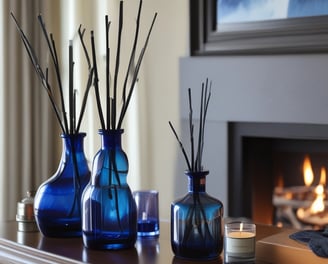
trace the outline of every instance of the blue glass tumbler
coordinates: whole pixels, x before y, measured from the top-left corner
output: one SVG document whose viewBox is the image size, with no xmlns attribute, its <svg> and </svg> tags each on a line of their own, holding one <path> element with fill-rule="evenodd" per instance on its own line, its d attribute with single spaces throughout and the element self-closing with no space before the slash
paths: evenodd
<svg viewBox="0 0 328 264">
<path fill-rule="evenodd" d="M 111 250 L 133 248 L 137 237 L 137 226 L 136 205 L 127 181 L 128 167 L 128 160 L 126 154 L 122 149 L 121 144 L 121 136 L 124 130 L 100 130 L 101 140 L 101 148 L 95 156 L 93 163 L 92 174 L 90 183 L 86 188 L 83 194 L 82 201 L 82 218 L 83 242 L 86 247 L 96 249 L 107 249 Z"/>
<path fill-rule="evenodd" d="M 158 196 L 158 191 L 154 190 L 139 190 L 132 193 L 135 200 L 137 207 L 137 222 L 138 224 L 137 233 L 139 237 L 158 237 L 160 232 L 159 223 L 159 219 Z"/>
</svg>

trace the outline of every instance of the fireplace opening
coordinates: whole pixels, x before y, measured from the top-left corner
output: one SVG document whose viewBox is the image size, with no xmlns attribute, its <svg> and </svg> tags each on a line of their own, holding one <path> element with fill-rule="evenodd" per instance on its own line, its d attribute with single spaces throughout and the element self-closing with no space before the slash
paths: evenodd
<svg viewBox="0 0 328 264">
<path fill-rule="evenodd" d="M 275 193 L 283 187 L 288 190 L 298 187 L 302 189 L 305 185 L 304 180 L 304 160 L 308 156 L 311 162 L 311 168 L 314 176 L 310 187 L 311 191 L 319 184 L 322 168 L 328 168 L 328 127 L 324 125 L 269 123 L 232 122 L 228 124 L 229 146 L 229 177 L 228 181 L 229 215 L 232 217 L 247 217 L 258 223 L 271 224 L 282 224 L 300 228 L 304 226 L 296 217 L 297 206 L 291 206 L 292 212 L 286 212 L 288 213 L 294 214 L 288 218 L 280 212 L 280 207 L 274 201 Z M 293 203 L 287 201 L 288 205 Z"/>
</svg>

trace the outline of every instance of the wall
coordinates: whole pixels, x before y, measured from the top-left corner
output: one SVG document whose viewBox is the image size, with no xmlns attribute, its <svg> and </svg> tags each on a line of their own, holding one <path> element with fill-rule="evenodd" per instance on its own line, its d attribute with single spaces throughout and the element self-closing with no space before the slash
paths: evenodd
<svg viewBox="0 0 328 264">
<path fill-rule="evenodd" d="M 194 88 L 200 88 L 201 82 L 208 78 L 213 81 L 212 90 L 212 97 L 209 108 L 207 133 L 204 150 L 208 159 L 208 168 L 211 172 L 208 178 L 208 192 L 222 200 L 228 208 L 227 190 L 227 121 L 283 122 L 291 123 L 328 124 L 328 54 L 309 54 L 307 55 L 237 56 L 207 57 L 186 57 L 180 59 L 181 115 L 183 127 L 187 128 L 188 109 L 185 90 L 189 87 Z M 182 182 L 176 184 L 181 187 Z"/>
<path fill-rule="evenodd" d="M 158 15 L 144 60 L 140 74 L 138 92 L 135 94 L 138 96 L 139 128 L 139 153 L 140 181 L 131 188 L 148 189 L 155 189 L 159 191 L 160 216 L 163 219 L 168 220 L 170 216 L 170 203 L 177 197 L 175 180 L 178 176 L 184 179 L 183 170 L 179 171 L 175 168 L 179 162 L 178 146 L 168 124 L 169 119 L 176 124 L 177 128 L 180 134 L 179 84 L 179 58 L 188 55 L 189 47 L 189 1 L 185 0 L 176 1 L 174 0 L 145 0 L 143 4 L 144 8 L 143 23 L 143 32 L 147 29 L 154 12 L 158 12 Z M 182 190 L 182 193 L 186 192 L 187 188 L 186 183 Z"/>
</svg>

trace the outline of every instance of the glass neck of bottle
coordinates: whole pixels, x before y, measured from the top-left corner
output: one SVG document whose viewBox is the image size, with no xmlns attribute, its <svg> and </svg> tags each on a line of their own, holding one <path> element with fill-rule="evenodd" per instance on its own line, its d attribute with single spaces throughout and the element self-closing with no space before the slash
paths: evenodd
<svg viewBox="0 0 328 264">
<path fill-rule="evenodd" d="M 83 146 L 83 140 L 86 135 L 85 133 L 79 133 L 77 134 L 63 134 L 61 135 L 63 142 L 64 147 L 63 152 L 69 151 L 82 152 L 84 151 Z"/>
<path fill-rule="evenodd" d="M 205 192 L 206 190 L 206 179 L 205 175 L 203 176 L 195 176 L 187 175 L 189 176 L 188 183 L 188 192 Z"/>
<path fill-rule="evenodd" d="M 101 145 L 103 149 L 106 148 L 121 148 L 121 137 L 123 133 L 123 130 L 100 130 L 99 133 L 101 136 Z"/>
<path fill-rule="evenodd" d="M 186 171 L 185 173 L 188 177 L 189 182 L 188 187 L 188 191 L 191 192 L 205 192 L 206 190 L 206 176 L 208 175 L 209 171 Z"/>
</svg>

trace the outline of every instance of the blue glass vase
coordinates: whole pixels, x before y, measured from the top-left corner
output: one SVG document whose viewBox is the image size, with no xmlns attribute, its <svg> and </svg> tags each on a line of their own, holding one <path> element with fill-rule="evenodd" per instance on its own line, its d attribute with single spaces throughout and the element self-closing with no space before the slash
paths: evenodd
<svg viewBox="0 0 328 264">
<path fill-rule="evenodd" d="M 74 237 L 82 235 L 81 220 L 81 197 L 84 189 L 90 180 L 90 172 L 87 160 L 84 153 L 83 140 L 86 135 L 85 133 L 77 134 L 62 134 L 63 147 L 62 154 L 59 166 L 55 174 L 45 182 L 41 184 L 37 191 L 34 201 L 34 208 L 36 221 L 39 229 L 43 235 L 51 237 Z"/>
<path fill-rule="evenodd" d="M 124 130 L 100 130 L 101 140 L 101 148 L 95 156 L 93 163 L 91 181 L 83 193 L 82 202 L 82 220 L 83 240 L 85 247 L 96 249 L 122 249 L 134 247 L 137 236 L 137 217 L 136 204 L 133 198 L 129 185 L 127 184 L 128 160 L 126 155 L 121 146 L 121 137 Z"/>
<path fill-rule="evenodd" d="M 176 257 L 190 259 L 209 260 L 218 258 L 223 249 L 223 232 L 222 228 L 223 214 L 223 204 L 218 200 L 208 195 L 205 189 L 207 171 L 195 172 L 188 172 L 185 173 L 188 177 L 189 181 L 188 193 L 181 199 L 174 201 L 171 205 L 171 243 L 172 249 Z"/>
</svg>

